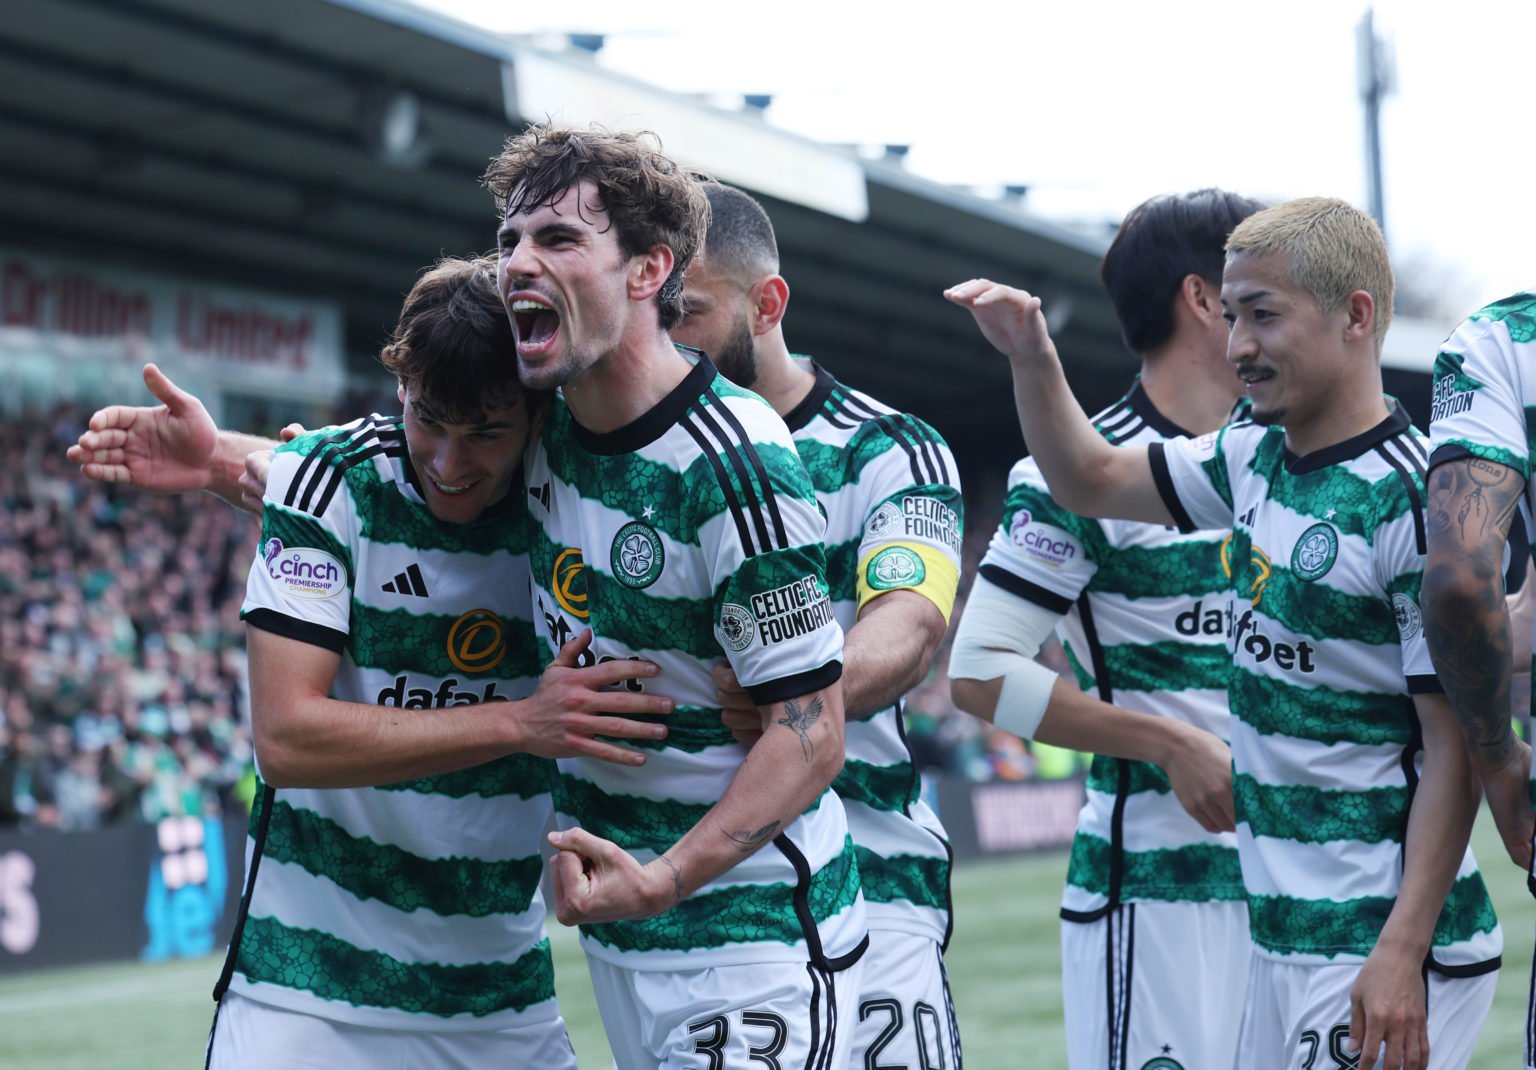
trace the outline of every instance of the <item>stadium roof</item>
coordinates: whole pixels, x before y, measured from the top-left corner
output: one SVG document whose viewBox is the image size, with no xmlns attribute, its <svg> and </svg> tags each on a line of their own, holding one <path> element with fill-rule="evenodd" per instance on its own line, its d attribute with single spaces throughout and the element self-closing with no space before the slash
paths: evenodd
<svg viewBox="0 0 1536 1070">
<path fill-rule="evenodd" d="M 359 358 L 374 351 L 417 269 L 438 255 L 489 248 L 496 225 L 490 201 L 475 181 L 504 138 L 527 117 L 595 118 L 658 129 L 671 153 L 759 194 L 775 219 L 793 297 L 786 329 L 790 343 L 881 398 L 929 417 L 973 463 L 1017 450 L 1005 364 L 981 340 L 965 315 L 941 302 L 941 287 L 980 274 L 1023 284 L 1045 296 L 1080 393 L 1090 405 L 1118 392 L 1131 366 L 1096 275 L 1104 241 L 1033 218 L 1018 207 L 951 190 L 843 149 L 813 144 L 745 114 L 730 113 L 603 71 L 587 57 L 546 52 L 394 0 L 291 0 L 211 5 L 204 0 L 9 0 L 0 29 L 0 223 L 6 244 L 338 301 L 345 311 L 348 350 Z"/>
</svg>

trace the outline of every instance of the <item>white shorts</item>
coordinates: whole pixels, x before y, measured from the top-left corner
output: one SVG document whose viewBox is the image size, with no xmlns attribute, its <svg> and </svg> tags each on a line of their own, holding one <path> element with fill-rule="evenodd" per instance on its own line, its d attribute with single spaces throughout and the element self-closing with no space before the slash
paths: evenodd
<svg viewBox="0 0 1536 1070">
<path fill-rule="evenodd" d="M 871 930 L 869 947 L 863 958 L 863 972 L 850 1066 L 862 1070 L 870 1066 L 902 1066 L 932 1070 L 957 1070 L 961 1065 L 960 1038 L 940 948 L 934 939 L 900 932 Z"/>
<path fill-rule="evenodd" d="M 471 1070 L 529 1067 L 577 1070 L 577 1063 L 561 1017 L 513 1029 L 478 1031 L 391 1030 L 351 1025 L 264 1004 L 228 991 L 217 1008 L 206 1065 L 212 1070 L 243 1070 L 250 1067 L 280 1067 L 286 1070 Z"/>
<path fill-rule="evenodd" d="M 1346 1049 L 1350 1020 L 1350 993 L 1360 969 L 1360 963 L 1333 965 L 1292 965 L 1255 955 L 1252 963 L 1240 1050 L 1242 1065 L 1274 1067 L 1278 1070 L 1308 1070 L 1357 1065 L 1356 1057 Z M 1427 975 L 1427 1003 L 1430 1052 L 1427 1070 L 1465 1070 L 1493 1001 L 1498 970 L 1471 977 L 1448 977 L 1431 971 Z M 1359 1059 L 1360 1070 L 1380 1065 L 1380 1054 L 1372 1064 Z"/>
<path fill-rule="evenodd" d="M 841 1070 L 849 1064 L 862 961 L 833 974 L 815 965 L 775 962 L 716 967 L 690 971 L 640 971 L 617 966 L 588 955 L 588 964 L 597 1002 L 617 1070 L 756 1070 L 760 1067 L 823 1067 Z"/>
<path fill-rule="evenodd" d="M 1246 902 L 1200 903 L 1136 902 L 1113 908 L 1104 917 L 1090 922 L 1062 921 L 1063 1002 L 1070 1070 L 1140 1070 L 1144 1067 L 1178 1066 L 1190 1070 L 1230 1070 L 1238 1065 L 1236 1055 L 1251 949 Z M 1268 1066 L 1262 1062 L 1243 1066 Z"/>
</svg>

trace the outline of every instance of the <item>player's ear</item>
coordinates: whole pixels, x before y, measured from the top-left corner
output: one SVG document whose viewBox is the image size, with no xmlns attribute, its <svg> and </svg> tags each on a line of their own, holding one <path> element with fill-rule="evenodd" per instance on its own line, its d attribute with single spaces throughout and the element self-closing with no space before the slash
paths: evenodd
<svg viewBox="0 0 1536 1070">
<path fill-rule="evenodd" d="M 406 401 L 406 389 L 404 381 L 397 378 L 397 398 L 403 406 Z"/>
<path fill-rule="evenodd" d="M 1222 318 L 1219 285 L 1214 285 L 1197 273 L 1192 273 L 1185 276 L 1181 284 L 1178 299 L 1202 324 Z"/>
<path fill-rule="evenodd" d="M 1376 311 L 1374 298 L 1366 290 L 1356 290 L 1347 296 L 1340 305 L 1347 317 L 1344 327 L 1344 337 L 1346 341 L 1354 342 L 1370 338 L 1374 343 Z"/>
<path fill-rule="evenodd" d="M 776 274 L 771 274 L 760 280 L 753 287 L 750 293 L 750 301 L 752 321 L 751 328 L 754 336 L 759 336 L 767 333 L 779 325 L 787 309 L 789 291 L 786 280 Z"/>
<path fill-rule="evenodd" d="M 639 302 L 647 301 L 657 294 L 670 276 L 675 265 L 675 254 L 669 246 L 659 242 L 644 253 L 631 258 L 627 281 L 628 296 L 632 300 Z"/>
</svg>

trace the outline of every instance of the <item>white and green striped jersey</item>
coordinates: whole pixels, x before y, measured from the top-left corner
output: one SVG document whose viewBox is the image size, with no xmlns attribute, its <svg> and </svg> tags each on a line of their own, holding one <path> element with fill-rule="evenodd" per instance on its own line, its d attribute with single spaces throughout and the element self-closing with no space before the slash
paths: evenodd
<svg viewBox="0 0 1536 1070">
<path fill-rule="evenodd" d="M 551 653 L 584 627 L 594 632 L 588 659 L 644 657 L 659 664 L 661 673 L 641 686 L 675 699 L 666 739 L 647 745 L 648 762 L 638 769 L 584 759 L 561 760 L 555 792 L 557 818 L 618 844 L 644 864 L 670 848 L 723 796 L 747 753 L 724 726 L 709 670 L 727 660 L 755 703 L 768 704 L 810 695 L 840 679 L 842 636 L 827 590 L 822 541 L 825 523 L 784 423 L 758 396 L 731 385 L 702 357 L 678 386 L 637 421 L 610 433 L 594 433 L 576 423 L 559 397 L 525 466 L 534 527 L 530 548 L 537 626 Z M 671 970 L 771 961 L 813 961 L 835 969 L 856 959 L 868 937 L 856 861 L 841 801 L 829 790 L 764 847 L 656 918 L 582 927 L 586 953 L 627 968 Z"/>
<path fill-rule="evenodd" d="M 963 532 L 963 507 L 957 469 L 947 445 L 930 426 L 843 385 L 821 367 L 810 364 L 816 379 L 811 391 L 785 418 L 827 518 L 826 565 L 834 610 L 843 629 L 851 629 L 864 605 L 891 589 L 912 589 L 933 600 L 947 620 L 953 607 Z M 844 803 L 856 848 L 870 928 L 913 933 L 947 944 L 951 926 L 949 845 L 939 818 L 920 797 L 921 782 L 909 750 L 898 704 L 861 719 L 848 717 L 845 736 L 846 764 L 833 786 Z"/>
<path fill-rule="evenodd" d="M 1283 429 L 1241 422 L 1199 439 L 1176 439 L 1149 445 L 1152 470 L 1170 512 L 1183 529 L 1233 527 L 1228 559 L 1233 573 L 1231 732 L 1239 847 L 1256 950 L 1267 957 L 1305 963 L 1356 961 L 1370 953 L 1400 888 L 1407 820 L 1422 766 L 1422 738 L 1412 696 L 1439 691 L 1423 635 L 1418 599 L 1425 550 L 1424 481 L 1427 445 L 1399 406 L 1389 417 L 1366 433 L 1303 457 L 1288 453 Z M 1463 971 L 1495 968 L 1503 939 L 1483 881 L 1468 849 L 1433 934 L 1432 965 Z"/>
<path fill-rule="evenodd" d="M 386 1029 L 501 1029 L 555 1016 L 553 973 L 539 888 L 541 835 L 550 817 L 554 762 L 516 755 L 460 772 L 368 789 L 263 789 L 252 817 L 247 867 L 257 867 L 248 914 L 239 933 L 231 987 L 251 999 L 337 1021 Z M 267 485 L 259 556 L 250 573 L 242 616 L 252 626 L 341 654 L 332 697 L 381 706 L 380 717 L 441 717 L 446 707 L 525 697 L 535 686 L 544 657 L 533 633 L 527 561 L 527 513 L 520 487 L 469 525 L 435 520 L 414 484 L 400 417 L 373 417 L 307 434 L 275 451 Z"/>
<path fill-rule="evenodd" d="M 1526 530 L 1531 532 L 1536 511 L 1536 488 L 1531 481 L 1536 468 L 1536 438 L 1530 431 L 1536 424 L 1536 292 L 1522 292 L 1482 308 L 1462 323 L 1442 346 L 1435 362 L 1430 431 L 1432 445 L 1431 468 L 1438 463 L 1473 456 L 1504 465 L 1519 473 L 1526 481 L 1522 512 Z M 1531 797 L 1536 801 L 1536 778 L 1532 778 Z M 1535 655 L 1531 665 L 1536 673 Z"/>
<path fill-rule="evenodd" d="M 1222 571 L 1226 532 L 1189 532 L 1130 521 L 1088 519 L 1069 512 L 1054 502 L 1034 460 L 1026 457 L 1012 469 L 1002 518 L 978 573 L 1014 596 L 1063 616 L 1057 629 L 1081 687 L 1109 703 L 1182 721 L 1227 740 L 1231 731 L 1225 688 L 1231 664 L 1226 638 L 1230 583 Z M 1206 832 L 1180 805 L 1164 772 L 1155 764 L 1095 755 L 1088 777 L 1061 907 L 1066 921 L 1092 921 L 1120 903 L 1234 901 L 1244 898 L 1235 834 Z M 1127 395 L 1092 418 L 1096 429 L 1111 443 L 1141 445 L 1187 434 L 1156 408 L 1137 380 Z"/>
</svg>

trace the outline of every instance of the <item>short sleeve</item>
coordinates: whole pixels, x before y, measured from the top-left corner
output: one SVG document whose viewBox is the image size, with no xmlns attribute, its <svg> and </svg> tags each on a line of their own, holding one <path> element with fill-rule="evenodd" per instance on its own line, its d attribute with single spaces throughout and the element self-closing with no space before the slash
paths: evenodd
<svg viewBox="0 0 1536 1070">
<path fill-rule="evenodd" d="M 344 473 L 327 461 L 326 431 L 309 434 L 274 451 L 263 504 L 262 531 L 256 558 L 249 573 L 242 617 L 249 625 L 339 653 L 345 649 L 350 632 L 356 520 L 351 494 L 343 487 Z"/>
<path fill-rule="evenodd" d="M 895 416 L 887 420 L 866 422 L 859 434 L 893 439 L 885 448 L 866 449 L 873 457 L 859 473 L 857 486 L 866 505 L 857 556 L 856 588 L 859 611 L 882 594 L 901 589 L 912 590 L 931 600 L 949 622 L 958 585 L 964 526 L 963 502 L 955 460 L 941 437 L 924 423 L 910 416 Z M 856 443 L 848 448 L 863 451 Z"/>
<path fill-rule="evenodd" d="M 1001 523 L 991 539 L 978 574 L 1009 593 L 1055 613 L 1065 614 L 1090 582 L 1098 568 L 1097 559 L 1104 540 L 1098 522 L 1067 511 L 1053 500 L 1035 462 L 1028 457 L 1016 464 L 1010 473 Z"/>
<path fill-rule="evenodd" d="M 1181 531 L 1230 529 L 1233 522 L 1233 496 L 1230 470 L 1232 447 L 1241 444 L 1228 440 L 1235 429 L 1230 425 L 1218 431 L 1193 438 L 1174 438 L 1148 445 L 1148 454 L 1154 480 L 1165 505 Z"/>
<path fill-rule="evenodd" d="M 1474 319 L 1463 322 L 1441 347 L 1435 361 L 1430 428 L 1432 452 L 1430 466 L 1470 456 L 1499 463 L 1516 471 L 1527 480 L 1531 477 L 1526 416 L 1513 342 L 1505 322 Z"/>
<path fill-rule="evenodd" d="M 1414 501 L 1405 511 L 1378 529 L 1373 542 L 1376 570 L 1392 609 L 1397 627 L 1403 662 L 1403 671 L 1410 694 L 1436 693 L 1442 690 L 1431 660 L 1424 631 L 1420 597 L 1425 558 L 1422 538 L 1423 524 L 1422 506 Z"/>
<path fill-rule="evenodd" d="M 696 492 L 712 500 L 707 511 L 716 512 L 721 504 L 734 522 L 700 526 L 701 549 L 710 573 L 717 640 L 745 690 L 757 705 L 766 705 L 809 694 L 832 684 L 841 677 L 843 634 L 837 621 L 825 573 L 825 519 L 815 497 L 813 487 L 782 421 L 758 399 L 728 396 L 720 401 L 722 421 L 739 429 L 732 446 L 710 467 L 717 475 Z"/>
</svg>

